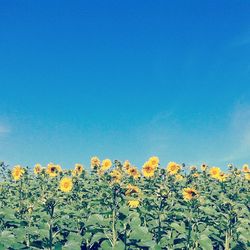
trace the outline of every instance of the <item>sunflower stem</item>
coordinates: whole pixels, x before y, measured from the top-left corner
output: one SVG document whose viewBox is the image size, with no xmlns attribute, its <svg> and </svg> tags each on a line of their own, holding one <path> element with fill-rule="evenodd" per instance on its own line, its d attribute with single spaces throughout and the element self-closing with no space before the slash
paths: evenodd
<svg viewBox="0 0 250 250">
<path fill-rule="evenodd" d="M 54 208 L 55 204 L 51 204 L 50 216 L 49 229 L 49 249 L 52 250 L 53 244 L 53 224 Z"/>
<path fill-rule="evenodd" d="M 115 216 L 116 218 L 115 214 L 115 210 L 113 210 L 112 222 L 112 226 L 113 238 L 113 249 L 115 247 L 116 243 L 117 236 L 116 235 L 115 220 Z"/>
<path fill-rule="evenodd" d="M 162 198 L 161 197 L 161 202 L 159 207 L 158 222 L 158 228 L 157 239 L 157 243 L 159 243 L 161 239 L 161 219 L 162 211 L 163 203 L 164 199 Z"/>
<path fill-rule="evenodd" d="M 114 188 L 113 195 L 113 204 L 112 219 L 112 232 L 113 250 L 115 247 L 117 239 L 116 224 L 116 211 L 117 207 L 116 200 L 117 196 L 116 194 L 117 190 L 115 189 Z"/>
<path fill-rule="evenodd" d="M 225 250 L 230 250 L 230 234 L 227 230 L 226 232 L 225 239 Z"/>
</svg>

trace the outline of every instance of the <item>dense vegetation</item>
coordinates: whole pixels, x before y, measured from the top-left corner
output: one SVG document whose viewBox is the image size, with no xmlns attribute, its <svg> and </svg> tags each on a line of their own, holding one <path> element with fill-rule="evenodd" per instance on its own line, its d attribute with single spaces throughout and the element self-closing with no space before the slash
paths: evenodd
<svg viewBox="0 0 250 250">
<path fill-rule="evenodd" d="M 92 157 L 91 162 L 91 168 L 88 172 L 81 164 L 77 164 L 73 170 L 63 170 L 60 165 L 51 163 L 44 167 L 38 164 L 33 169 L 17 166 L 11 168 L 1 162 L 0 193 L 0 249 L 68 249 L 72 250 L 81 249 L 115 249 L 119 250 L 128 249 L 206 249 L 250 249 L 250 204 L 249 200 L 250 182 L 250 171 L 246 164 L 240 170 L 230 164 L 225 174 L 218 167 L 209 167 L 204 164 L 199 167 L 193 166 L 189 167 L 172 162 L 165 167 L 160 166 L 158 157 L 151 157 L 140 170 L 132 165 L 127 161 L 122 164 L 118 161 L 112 162 L 108 159 L 101 162 L 97 157 Z"/>
</svg>

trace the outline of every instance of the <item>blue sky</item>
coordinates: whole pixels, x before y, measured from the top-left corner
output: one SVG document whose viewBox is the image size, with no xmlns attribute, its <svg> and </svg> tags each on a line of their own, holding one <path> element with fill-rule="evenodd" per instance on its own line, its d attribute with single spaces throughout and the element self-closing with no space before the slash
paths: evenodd
<svg viewBox="0 0 250 250">
<path fill-rule="evenodd" d="M 124 160 L 129 159 L 139 167 L 150 155 L 159 155 L 163 166 L 170 160 L 190 164 L 199 164 L 206 162 L 211 165 L 225 166 L 229 161 L 239 165 L 250 161 L 250 1 L 151 1 L 147 0 L 107 1 L 61 1 L 1 0 L 0 21 L 0 159 L 11 165 L 19 163 L 23 165 L 33 165 L 38 162 L 45 164 L 51 161 L 70 167 L 76 162 L 82 162 L 87 166 L 91 156 Z"/>
</svg>

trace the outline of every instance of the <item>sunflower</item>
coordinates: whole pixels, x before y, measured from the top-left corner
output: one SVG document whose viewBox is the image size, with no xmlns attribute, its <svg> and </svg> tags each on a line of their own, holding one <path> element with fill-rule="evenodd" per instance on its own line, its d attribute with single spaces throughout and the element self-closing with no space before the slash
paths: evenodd
<svg viewBox="0 0 250 250">
<path fill-rule="evenodd" d="M 146 162 L 143 166 L 142 171 L 143 175 L 147 178 L 153 177 L 154 175 L 155 168 L 148 162 Z"/>
<path fill-rule="evenodd" d="M 31 214 L 33 212 L 34 208 L 33 204 L 32 206 L 31 204 L 27 209 L 28 213 Z"/>
<path fill-rule="evenodd" d="M 42 168 L 41 164 L 36 164 L 34 167 L 34 174 L 38 175 L 38 174 L 42 172 Z"/>
<path fill-rule="evenodd" d="M 53 163 L 49 163 L 47 166 L 46 173 L 49 174 L 50 177 L 56 177 L 58 173 L 58 168 Z"/>
<path fill-rule="evenodd" d="M 175 177 L 175 181 L 177 181 L 178 182 L 183 180 L 185 178 L 180 174 L 176 174 Z"/>
<path fill-rule="evenodd" d="M 74 177 L 76 177 L 78 174 L 76 170 L 74 169 L 75 170 L 71 170 L 71 175 Z"/>
<path fill-rule="evenodd" d="M 24 173 L 25 172 L 23 168 L 19 165 L 16 165 L 12 170 L 12 176 L 15 181 L 18 181 Z"/>
<path fill-rule="evenodd" d="M 159 158 L 155 156 L 154 156 L 150 158 L 149 158 L 148 162 L 152 167 L 157 168 L 159 164 Z"/>
<path fill-rule="evenodd" d="M 112 164 L 112 161 L 110 159 L 106 159 L 102 161 L 102 167 L 101 168 L 105 171 L 106 171 L 111 168 Z"/>
<path fill-rule="evenodd" d="M 195 189 L 191 188 L 184 188 L 182 192 L 184 200 L 187 201 L 189 201 L 198 197 L 198 193 Z"/>
<path fill-rule="evenodd" d="M 203 164 L 201 165 L 201 169 L 204 173 L 206 171 L 207 167 L 207 165 L 205 164 Z"/>
<path fill-rule="evenodd" d="M 98 169 L 97 170 L 97 174 L 100 176 L 104 175 L 105 171 L 101 168 L 100 168 Z"/>
<path fill-rule="evenodd" d="M 99 158 L 95 156 L 91 158 L 91 168 L 99 167 L 101 163 Z"/>
<path fill-rule="evenodd" d="M 131 167 L 127 170 L 127 174 L 131 176 L 135 179 L 138 179 L 140 177 L 140 173 L 136 167 Z"/>
<path fill-rule="evenodd" d="M 126 196 L 131 196 L 133 194 L 139 194 L 141 191 L 139 187 L 129 184 L 127 186 L 127 191 L 125 193 Z"/>
<path fill-rule="evenodd" d="M 71 191 L 73 187 L 73 183 L 71 178 L 67 177 L 65 177 L 61 179 L 60 184 L 60 190 L 64 192 L 69 192 Z"/>
<path fill-rule="evenodd" d="M 197 167 L 195 166 L 190 166 L 190 171 L 196 171 L 197 169 Z"/>
<path fill-rule="evenodd" d="M 131 166 L 131 164 L 127 159 L 123 164 L 124 169 L 127 171 L 128 171 Z"/>
<path fill-rule="evenodd" d="M 110 174 L 110 175 L 112 178 L 113 183 L 120 183 L 122 178 L 122 173 L 121 175 L 120 171 L 116 170 L 113 170 Z"/>
<path fill-rule="evenodd" d="M 77 175 L 81 175 L 84 169 L 83 165 L 78 163 L 76 164 L 75 165 L 75 170 Z"/>
<path fill-rule="evenodd" d="M 221 172 L 217 178 L 219 181 L 224 182 L 228 176 L 229 175 L 225 175 L 227 174 Z"/>
<path fill-rule="evenodd" d="M 174 175 L 178 173 L 181 169 L 181 166 L 178 164 L 174 162 L 169 162 L 168 166 L 167 167 L 167 171 L 170 175 Z"/>
<path fill-rule="evenodd" d="M 217 179 L 219 178 L 221 172 L 220 168 L 216 167 L 212 167 L 209 172 L 211 177 Z"/>
<path fill-rule="evenodd" d="M 250 181 L 250 173 L 246 173 L 245 175 L 245 179 L 249 181 Z"/>
<path fill-rule="evenodd" d="M 62 172 L 62 170 L 61 166 L 57 164 L 58 165 L 55 165 L 56 168 L 58 173 L 61 172 Z"/>
<path fill-rule="evenodd" d="M 131 208 L 135 208 L 139 207 L 140 203 L 139 200 L 129 200 L 128 202 L 128 206 Z"/>
<path fill-rule="evenodd" d="M 242 168 L 242 172 L 246 173 L 250 172 L 250 170 L 248 164 L 244 164 Z"/>
<path fill-rule="evenodd" d="M 195 172 L 197 173 L 195 173 L 192 175 L 194 178 L 198 178 L 199 177 L 199 173 Z"/>
</svg>

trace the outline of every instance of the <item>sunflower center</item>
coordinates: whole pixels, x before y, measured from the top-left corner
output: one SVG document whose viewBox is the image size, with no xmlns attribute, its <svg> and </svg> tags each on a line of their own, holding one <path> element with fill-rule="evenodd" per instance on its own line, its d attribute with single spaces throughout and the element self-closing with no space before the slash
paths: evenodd
<svg viewBox="0 0 250 250">
<path fill-rule="evenodd" d="M 68 188 L 69 187 L 69 183 L 67 182 L 65 183 L 64 184 L 64 188 Z"/>
<path fill-rule="evenodd" d="M 19 176 L 21 172 L 20 170 L 16 170 L 14 174 L 15 176 Z"/>
<path fill-rule="evenodd" d="M 196 192 L 192 191 L 189 192 L 189 193 L 192 197 L 196 196 Z"/>
</svg>

